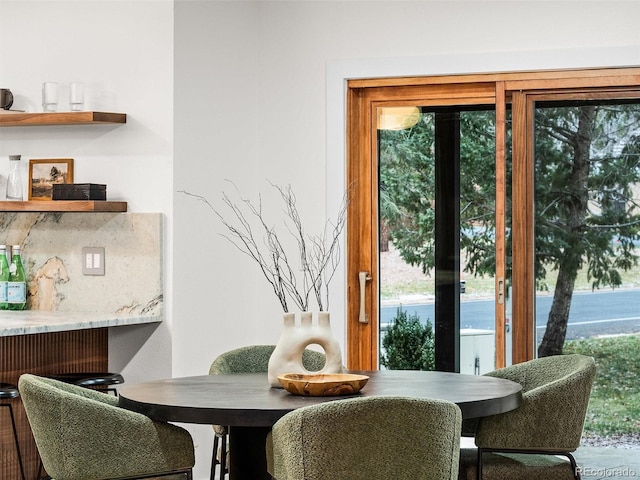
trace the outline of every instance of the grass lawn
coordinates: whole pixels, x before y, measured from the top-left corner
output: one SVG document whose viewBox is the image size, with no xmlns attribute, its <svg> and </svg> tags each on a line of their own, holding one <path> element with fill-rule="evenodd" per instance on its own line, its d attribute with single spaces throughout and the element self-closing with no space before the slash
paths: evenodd
<svg viewBox="0 0 640 480">
<path fill-rule="evenodd" d="M 640 334 L 569 341 L 565 343 L 563 353 L 578 353 L 594 357 L 596 362 L 596 375 L 592 391 L 584 430 L 586 435 L 613 436 L 629 434 L 640 435 Z"/>
</svg>

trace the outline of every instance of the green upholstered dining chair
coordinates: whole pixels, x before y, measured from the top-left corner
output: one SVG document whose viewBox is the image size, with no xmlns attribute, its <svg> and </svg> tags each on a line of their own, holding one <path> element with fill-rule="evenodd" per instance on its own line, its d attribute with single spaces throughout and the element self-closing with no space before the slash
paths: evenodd
<svg viewBox="0 0 640 480">
<path fill-rule="evenodd" d="M 193 442 L 189 432 L 177 426 L 152 420 L 144 415 L 120 408 L 116 397 L 56 380 L 23 373 L 19 380 L 19 390 L 34 437 L 46 471 L 54 480 L 90 480 L 161 477 L 179 474 L 190 480 L 195 459 Z"/>
<path fill-rule="evenodd" d="M 461 412 L 457 405 L 443 400 L 372 396 L 331 401 L 297 409 L 287 414 L 277 421 L 268 437 L 266 446 L 268 471 L 276 480 L 314 480 L 337 479 L 362 480 L 392 479 L 407 480 L 457 480 L 460 442 Z"/>
<path fill-rule="evenodd" d="M 228 351 L 218 356 L 210 366 L 209 375 L 222 375 L 238 373 L 267 373 L 269 360 L 275 348 L 275 345 L 250 345 Z M 228 470 L 227 463 L 228 448 L 227 443 L 228 427 L 214 424 L 214 442 L 211 466 L 210 480 L 215 480 L 215 466 L 220 464 L 220 478 L 224 478 Z M 309 349 L 305 349 L 302 359 L 304 367 L 311 371 L 319 371 L 324 367 L 325 361 L 324 353 Z"/>
<path fill-rule="evenodd" d="M 522 384 L 523 397 L 521 406 L 510 412 L 478 419 L 475 426 L 475 443 L 478 449 L 461 449 L 460 479 L 511 480 L 530 478 L 543 478 L 547 480 L 580 478 L 578 469 L 572 453 L 579 447 L 591 390 L 595 374 L 595 362 L 592 357 L 572 354 L 544 357 L 517 364 L 485 374 L 508 379 Z"/>
</svg>

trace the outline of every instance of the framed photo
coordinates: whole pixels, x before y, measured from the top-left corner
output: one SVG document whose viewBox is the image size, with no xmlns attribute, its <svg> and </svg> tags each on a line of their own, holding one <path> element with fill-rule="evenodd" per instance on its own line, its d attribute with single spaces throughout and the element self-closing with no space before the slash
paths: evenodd
<svg viewBox="0 0 640 480">
<path fill-rule="evenodd" d="M 73 159 L 66 159 L 30 159 L 29 164 L 29 177 L 28 200 L 33 201 L 45 201 L 52 200 L 52 194 L 53 184 L 58 183 L 64 184 L 73 183 Z"/>
</svg>

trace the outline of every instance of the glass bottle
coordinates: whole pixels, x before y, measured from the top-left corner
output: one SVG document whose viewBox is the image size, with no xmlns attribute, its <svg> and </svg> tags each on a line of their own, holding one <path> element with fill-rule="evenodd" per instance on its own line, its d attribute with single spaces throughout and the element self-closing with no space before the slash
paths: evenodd
<svg viewBox="0 0 640 480">
<path fill-rule="evenodd" d="M 0 245 L 0 310 L 8 310 L 7 293 L 8 281 L 10 275 L 9 266 L 6 254 L 6 245 Z"/>
<path fill-rule="evenodd" d="M 9 155 L 9 172 L 7 180 L 6 198 L 9 200 L 14 200 L 23 201 L 23 189 L 21 169 L 21 155 Z"/>
<path fill-rule="evenodd" d="M 10 274 L 7 289 L 7 298 L 9 306 L 9 310 L 24 310 L 26 305 L 26 277 L 21 258 L 20 249 L 20 245 L 14 245 L 12 249 L 12 260 L 9 268 Z"/>
</svg>

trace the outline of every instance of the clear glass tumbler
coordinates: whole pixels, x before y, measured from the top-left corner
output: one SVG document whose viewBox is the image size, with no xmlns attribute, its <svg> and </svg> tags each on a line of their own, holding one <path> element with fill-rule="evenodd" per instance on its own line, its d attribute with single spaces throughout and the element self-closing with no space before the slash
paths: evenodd
<svg viewBox="0 0 640 480">
<path fill-rule="evenodd" d="M 53 112 L 57 111 L 58 105 L 58 82 L 46 82 L 42 84 L 42 96 L 43 112 Z"/>
<path fill-rule="evenodd" d="M 84 103 L 84 84 L 81 82 L 72 82 L 70 85 L 70 103 L 71 111 L 82 111 Z"/>
</svg>

